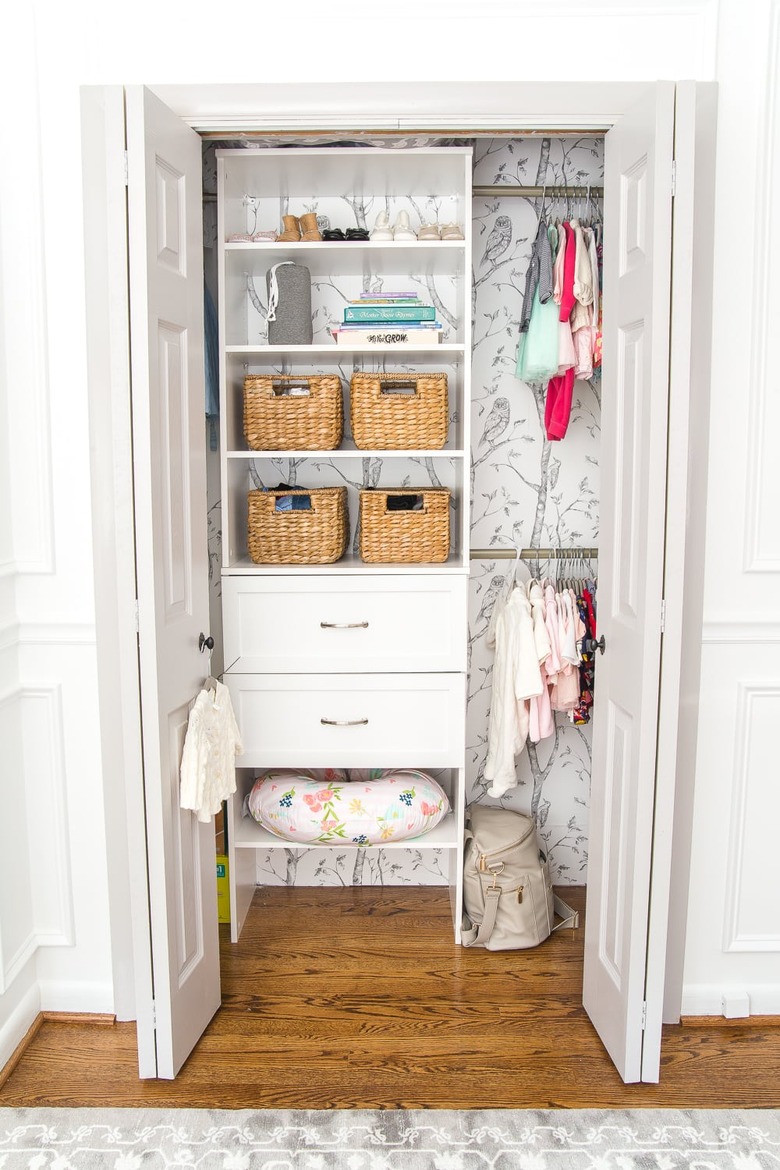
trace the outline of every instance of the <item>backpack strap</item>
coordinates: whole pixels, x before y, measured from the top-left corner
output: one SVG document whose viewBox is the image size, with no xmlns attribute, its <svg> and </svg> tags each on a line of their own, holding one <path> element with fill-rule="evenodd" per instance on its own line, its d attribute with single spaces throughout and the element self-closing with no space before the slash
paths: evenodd
<svg viewBox="0 0 780 1170">
<path fill-rule="evenodd" d="M 502 892 L 500 887 L 496 885 L 485 890 L 485 909 L 482 922 L 478 927 L 473 925 L 464 913 L 461 935 L 461 944 L 466 947 L 486 944 L 490 938 L 494 929 L 499 901 Z"/>
<path fill-rule="evenodd" d="M 501 890 L 498 886 L 488 888 L 485 892 L 485 910 L 482 922 L 479 926 L 472 925 L 468 917 L 464 913 L 461 934 L 461 944 L 465 947 L 485 945 L 490 938 L 494 929 Z M 563 928 L 577 929 L 579 925 L 579 912 L 573 909 L 556 894 L 554 894 L 554 913 L 563 920 L 553 927 L 551 933 Z"/>
<path fill-rule="evenodd" d="M 554 894 L 554 913 L 563 920 L 552 928 L 553 931 L 569 927 L 573 929 L 577 929 L 579 925 L 579 912 L 573 909 L 556 894 Z"/>
</svg>

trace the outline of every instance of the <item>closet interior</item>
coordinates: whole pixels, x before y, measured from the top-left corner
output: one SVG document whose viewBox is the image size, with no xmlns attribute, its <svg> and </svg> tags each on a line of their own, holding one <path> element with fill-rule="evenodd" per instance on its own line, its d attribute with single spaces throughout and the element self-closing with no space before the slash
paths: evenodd
<svg viewBox="0 0 780 1170">
<path fill-rule="evenodd" d="M 521 343 L 527 273 L 543 241 L 554 284 L 557 241 L 565 223 L 580 223 L 600 250 L 603 138 L 536 133 L 468 138 L 363 136 L 353 141 L 281 136 L 204 139 L 204 236 L 207 310 L 207 405 L 212 674 L 225 674 L 243 739 L 235 794 L 227 803 L 216 851 L 227 860 L 231 939 L 237 943 L 256 885 L 434 885 L 449 891 L 455 942 L 459 941 L 464 807 L 484 798 L 533 815 L 547 847 L 554 885 L 586 885 L 591 739 L 588 710 L 553 709 L 517 757 L 511 781 L 497 788 L 489 766 L 496 614 L 510 591 L 537 581 L 548 599 L 596 585 L 598 565 L 600 367 L 576 363 L 570 376 L 540 363 L 528 332 Z M 310 509 L 326 489 L 344 489 L 345 552 L 322 563 L 256 559 L 248 539 L 255 506 Z M 446 375 L 446 421 L 441 443 L 354 438 L 356 375 L 374 378 L 381 394 Z M 444 797 L 433 827 L 411 839 L 389 827 L 380 843 L 362 844 L 328 794 L 356 780 L 366 791 L 390 772 L 411 790 L 430 779 Z M 247 393 L 255 385 L 270 397 L 312 393 L 311 376 L 338 380 L 344 433 L 333 442 L 256 446 L 247 429 Z M 381 495 L 383 525 L 394 493 L 428 516 L 428 494 L 446 497 L 446 551 L 437 559 L 364 559 L 370 506 Z M 272 268 L 291 263 L 308 268 L 311 281 L 312 340 L 274 344 L 268 332 Z M 307 807 L 333 813 L 320 840 L 300 841 L 271 832 L 247 812 L 263 804 L 256 780 L 268 772 L 278 801 L 295 775 Z M 422 307 L 420 341 L 367 343 L 361 331 L 343 328 L 348 315 L 375 302 Z M 561 390 L 571 398 L 562 437 L 550 422 L 550 399 Z M 315 238 L 275 239 L 289 224 L 283 217 L 306 218 Z M 558 336 L 558 307 L 549 304 L 545 329 Z M 589 319 L 595 343 L 599 305 L 594 301 Z M 462 238 L 444 238 L 444 224 L 458 227 Z"/>
</svg>

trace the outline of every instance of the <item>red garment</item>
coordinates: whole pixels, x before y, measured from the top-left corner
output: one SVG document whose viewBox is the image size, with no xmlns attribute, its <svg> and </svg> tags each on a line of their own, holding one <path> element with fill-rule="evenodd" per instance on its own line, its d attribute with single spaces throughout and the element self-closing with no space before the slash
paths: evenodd
<svg viewBox="0 0 780 1170">
<path fill-rule="evenodd" d="M 574 288 L 574 279 L 576 252 L 576 243 L 574 231 L 568 222 L 564 222 L 562 226 L 566 235 L 563 277 L 559 320 L 564 322 L 569 320 L 575 303 Z"/>
<path fill-rule="evenodd" d="M 545 420 L 546 436 L 548 440 L 560 440 L 565 436 L 568 426 L 570 417 L 574 382 L 574 369 L 570 368 L 562 375 L 553 377 L 548 384 L 545 406 Z"/>
</svg>

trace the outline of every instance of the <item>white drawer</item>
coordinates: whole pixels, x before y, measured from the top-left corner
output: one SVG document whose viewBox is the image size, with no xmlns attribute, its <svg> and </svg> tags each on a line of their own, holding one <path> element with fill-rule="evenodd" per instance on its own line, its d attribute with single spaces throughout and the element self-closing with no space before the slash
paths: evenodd
<svg viewBox="0 0 780 1170">
<path fill-rule="evenodd" d="M 223 577 L 224 662 L 229 671 L 237 673 L 331 671 L 466 671 L 468 578 L 424 575 L 386 577 L 358 576 L 334 580 L 321 575 L 314 577 Z"/>
<path fill-rule="evenodd" d="M 461 674 L 325 675 L 259 675 L 231 674 L 225 676 L 242 736 L 243 754 L 237 761 L 238 767 L 301 766 L 375 766 L 464 767 L 465 730 L 465 676 Z"/>
</svg>

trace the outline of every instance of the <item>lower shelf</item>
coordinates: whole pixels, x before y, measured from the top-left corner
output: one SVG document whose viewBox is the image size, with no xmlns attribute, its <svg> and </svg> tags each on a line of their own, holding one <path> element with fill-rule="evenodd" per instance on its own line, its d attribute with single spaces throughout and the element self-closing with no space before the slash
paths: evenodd
<svg viewBox="0 0 780 1170">
<path fill-rule="evenodd" d="M 263 849 L 267 848 L 284 849 L 358 849 L 458 849 L 459 841 L 455 814 L 449 814 L 434 828 L 420 837 L 397 841 L 389 840 L 373 846 L 355 846 L 346 840 L 335 840 L 331 842 L 298 843 L 282 839 L 273 835 L 249 817 L 242 817 L 236 822 L 234 846 L 238 849 Z"/>
</svg>

